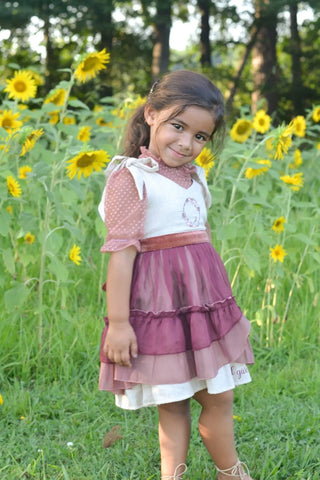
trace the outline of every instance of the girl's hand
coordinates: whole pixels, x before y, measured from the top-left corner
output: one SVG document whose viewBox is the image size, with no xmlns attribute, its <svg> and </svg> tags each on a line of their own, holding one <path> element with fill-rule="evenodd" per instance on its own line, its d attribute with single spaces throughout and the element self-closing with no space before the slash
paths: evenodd
<svg viewBox="0 0 320 480">
<path fill-rule="evenodd" d="M 129 322 L 121 323 L 117 322 L 115 323 L 109 323 L 108 331 L 104 342 L 103 351 L 110 361 L 122 366 L 131 367 L 131 358 L 136 358 L 138 353 L 138 347 L 135 333 Z"/>
</svg>

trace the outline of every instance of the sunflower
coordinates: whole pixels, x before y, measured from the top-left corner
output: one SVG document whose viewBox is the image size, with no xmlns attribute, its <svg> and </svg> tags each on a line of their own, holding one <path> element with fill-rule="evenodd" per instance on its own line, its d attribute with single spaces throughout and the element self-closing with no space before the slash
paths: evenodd
<svg viewBox="0 0 320 480">
<path fill-rule="evenodd" d="M 235 141 L 239 143 L 243 143 L 248 139 L 251 134 L 252 130 L 252 122 L 248 120 L 242 119 L 238 119 L 231 129 L 230 134 L 231 138 Z"/>
<path fill-rule="evenodd" d="M 280 177 L 283 182 L 287 184 L 292 185 L 291 188 L 294 191 L 299 191 L 301 187 L 302 187 L 304 182 L 303 173 L 301 172 L 302 173 L 297 173 L 291 176 L 289 175 L 285 175 Z"/>
<path fill-rule="evenodd" d="M 273 226 L 271 228 L 277 233 L 282 233 L 280 232 L 284 231 L 284 226 L 283 226 L 286 221 L 284 217 L 282 216 L 280 217 L 274 221 Z"/>
<path fill-rule="evenodd" d="M 126 119 L 130 118 L 136 109 L 146 103 L 147 99 L 146 97 L 141 97 L 140 95 L 135 99 L 126 100 L 123 105 L 119 108 L 112 111 L 112 114 L 117 117 L 121 119 Z"/>
<path fill-rule="evenodd" d="M 11 216 L 13 212 L 13 210 L 11 205 L 7 205 L 9 206 L 6 206 L 6 210 Z"/>
<path fill-rule="evenodd" d="M 320 106 L 314 109 L 312 114 L 312 118 L 314 122 L 319 122 L 320 120 Z"/>
<path fill-rule="evenodd" d="M 19 182 L 15 180 L 12 176 L 8 176 L 7 179 L 7 186 L 9 191 L 12 196 L 16 197 L 20 197 L 21 195 L 21 188 Z"/>
<path fill-rule="evenodd" d="M 285 127 L 280 127 L 280 134 L 278 140 L 276 144 L 276 151 L 274 155 L 274 159 L 282 159 L 284 158 L 284 154 L 287 154 L 292 142 L 293 126 L 292 121 L 289 126 Z"/>
<path fill-rule="evenodd" d="M 80 62 L 76 69 L 74 73 L 75 77 L 81 82 L 85 82 L 90 79 L 95 77 L 97 73 L 101 70 L 106 68 L 106 64 L 108 64 L 110 60 L 110 54 L 106 52 L 105 48 L 99 52 L 90 53 Z"/>
<path fill-rule="evenodd" d="M 30 172 L 32 172 L 32 168 L 30 166 L 26 165 L 25 166 L 21 166 L 19 169 L 19 178 L 22 179 L 27 179 L 28 175 L 26 175 Z"/>
<path fill-rule="evenodd" d="M 214 165 L 214 155 L 209 149 L 205 147 L 201 152 L 199 156 L 195 159 L 195 162 L 205 170 L 205 174 L 207 178 L 208 175 L 210 170 Z"/>
<path fill-rule="evenodd" d="M 270 248 L 270 255 L 274 262 L 278 261 L 283 262 L 284 258 L 287 254 L 285 250 L 282 246 L 277 244 L 274 248 Z"/>
<path fill-rule="evenodd" d="M 24 70 L 20 70 L 17 72 L 15 72 L 14 77 L 6 80 L 8 86 L 3 90 L 9 93 L 9 97 L 19 101 L 25 102 L 29 100 L 30 98 L 34 98 L 36 95 L 37 86 L 29 71 Z"/>
<path fill-rule="evenodd" d="M 6 130 L 10 133 L 15 130 L 21 127 L 23 123 L 22 121 L 18 120 L 19 116 L 19 112 L 15 113 L 12 112 L 12 110 L 4 110 L 0 116 L 0 127 L 4 128 Z"/>
<path fill-rule="evenodd" d="M 21 156 L 25 155 L 28 152 L 33 148 L 37 140 L 42 136 L 44 132 L 42 128 L 41 129 L 33 130 L 27 137 L 24 142 L 22 146 L 22 149 Z"/>
<path fill-rule="evenodd" d="M 83 142 L 89 141 L 91 136 L 91 127 L 87 126 L 85 126 L 80 129 L 77 137 L 78 139 L 79 140 Z"/>
<path fill-rule="evenodd" d="M 96 119 L 96 123 L 98 126 L 105 127 L 103 126 L 110 127 L 114 127 L 113 122 L 106 122 L 103 117 L 100 117 Z"/>
<path fill-rule="evenodd" d="M 258 165 L 264 165 L 264 166 L 257 168 L 248 167 L 245 172 L 245 177 L 249 179 L 251 179 L 257 176 L 259 176 L 267 172 L 268 170 L 271 166 L 272 165 L 270 160 L 257 160 L 255 163 Z"/>
<path fill-rule="evenodd" d="M 81 248 L 75 244 L 74 244 L 69 253 L 69 256 L 70 260 L 74 262 L 75 264 L 79 266 L 82 260 L 81 257 Z"/>
<path fill-rule="evenodd" d="M 78 179 L 80 179 L 82 173 L 84 177 L 88 177 L 93 171 L 93 170 L 100 171 L 110 159 L 109 155 L 103 150 L 98 151 L 93 151 L 81 152 L 76 156 L 71 159 L 67 162 L 69 164 L 66 169 L 68 173 L 67 174 L 71 180 L 76 174 Z"/>
<path fill-rule="evenodd" d="M 37 87 L 38 86 L 44 85 L 45 82 L 44 81 L 43 77 L 38 73 L 32 70 L 25 70 L 25 72 L 29 73 L 31 77 L 34 81 Z"/>
<path fill-rule="evenodd" d="M 293 126 L 293 132 L 296 136 L 303 137 L 305 136 L 306 126 L 306 122 L 305 118 L 301 115 L 295 117 L 292 122 Z"/>
<path fill-rule="evenodd" d="M 29 232 L 25 235 L 24 240 L 27 244 L 31 244 L 34 243 L 35 237 L 34 235 Z"/>
<path fill-rule="evenodd" d="M 252 126 L 258 132 L 263 134 L 269 130 L 271 122 L 271 117 L 263 110 L 259 110 L 256 114 L 254 118 Z"/>
<path fill-rule="evenodd" d="M 44 102 L 45 104 L 52 103 L 57 106 L 63 106 L 65 102 L 66 96 L 66 90 L 59 88 L 54 90 L 49 94 Z"/>
<path fill-rule="evenodd" d="M 76 122 L 75 118 L 72 116 L 65 116 L 63 119 L 63 124 L 68 125 L 74 125 Z"/>
<path fill-rule="evenodd" d="M 57 124 L 59 121 L 60 117 L 59 112 L 55 111 L 54 112 L 50 112 L 48 113 L 49 115 L 49 123 L 53 125 Z"/>
<path fill-rule="evenodd" d="M 303 162 L 301 153 L 300 149 L 296 149 L 294 153 L 294 162 L 289 164 L 289 167 L 293 169 L 298 168 Z"/>
</svg>

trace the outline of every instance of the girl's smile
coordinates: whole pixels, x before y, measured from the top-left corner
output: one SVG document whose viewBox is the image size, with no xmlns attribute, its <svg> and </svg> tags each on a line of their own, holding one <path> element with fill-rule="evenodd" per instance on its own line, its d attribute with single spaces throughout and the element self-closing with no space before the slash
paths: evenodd
<svg viewBox="0 0 320 480">
<path fill-rule="evenodd" d="M 157 157 L 160 157 L 165 164 L 170 167 L 178 167 L 191 162 L 199 155 L 212 135 L 215 126 L 213 118 L 211 113 L 203 108 L 195 106 L 188 107 L 183 111 L 172 117 L 177 106 L 160 111 L 157 111 L 147 106 L 145 110 L 145 119 L 150 127 L 150 142 L 149 149 L 151 153 Z"/>
</svg>

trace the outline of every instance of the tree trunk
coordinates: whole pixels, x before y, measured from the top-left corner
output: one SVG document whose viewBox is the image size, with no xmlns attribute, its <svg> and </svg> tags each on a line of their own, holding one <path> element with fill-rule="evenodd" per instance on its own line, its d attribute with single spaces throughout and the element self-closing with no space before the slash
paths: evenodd
<svg viewBox="0 0 320 480">
<path fill-rule="evenodd" d="M 254 113 L 259 107 L 259 102 L 264 98 L 267 104 L 262 106 L 267 110 L 269 114 L 277 110 L 278 101 L 277 92 L 277 61 L 276 54 L 277 32 L 276 28 L 277 22 L 277 10 L 270 0 L 255 0 L 255 17 L 259 28 L 252 54 L 252 65 L 254 89 L 252 95 L 252 109 Z"/>
<path fill-rule="evenodd" d="M 211 0 L 199 0 L 197 1 L 200 14 L 200 24 L 201 28 L 200 35 L 200 50 L 201 54 L 200 61 L 202 68 L 212 66 L 211 59 L 210 29 L 209 19 L 210 17 L 210 8 Z"/>
<path fill-rule="evenodd" d="M 53 72 L 54 58 L 54 54 L 53 47 L 51 39 L 50 24 L 49 14 L 46 9 L 44 4 L 44 13 L 43 17 L 44 23 L 44 29 L 43 33 L 44 35 L 44 43 L 46 51 L 45 64 L 45 87 L 46 93 L 53 88 L 52 80 L 51 76 L 51 72 Z"/>
<path fill-rule="evenodd" d="M 114 32 L 114 26 L 112 16 L 113 11 L 115 8 L 113 0 L 108 0 L 107 2 L 103 1 L 95 2 L 95 21 L 97 28 L 101 28 L 101 21 L 102 17 L 104 20 L 102 29 L 100 29 L 100 40 L 99 44 L 98 49 L 101 50 L 105 48 L 108 53 L 112 53 L 112 47 Z M 100 81 L 98 89 L 98 94 L 100 98 L 113 95 L 113 89 L 111 85 L 111 80 L 112 62 L 106 66 L 108 67 L 102 70 L 99 74 Z"/>
<path fill-rule="evenodd" d="M 259 30 L 255 25 L 251 32 L 251 36 L 241 60 L 240 61 L 239 66 L 232 82 L 232 84 L 229 89 L 229 94 L 228 98 L 226 102 L 226 115 L 228 116 L 231 112 L 235 95 L 238 88 L 242 73 L 248 60 L 251 53 L 253 47 L 256 41 L 257 35 Z"/>
<path fill-rule="evenodd" d="M 170 53 L 169 42 L 171 26 L 171 12 L 172 0 L 157 0 L 157 11 L 154 24 L 154 43 L 152 57 L 152 75 L 153 81 L 156 81 L 160 75 L 167 72 L 169 67 L 169 61 Z"/>
<path fill-rule="evenodd" d="M 304 101 L 303 86 L 301 68 L 301 45 L 297 21 L 298 5 L 295 1 L 295 3 L 289 3 L 290 17 L 290 29 L 291 33 L 290 42 L 291 57 L 292 61 L 291 67 L 292 77 L 292 93 L 293 111 L 294 115 L 302 114 L 305 110 Z"/>
</svg>

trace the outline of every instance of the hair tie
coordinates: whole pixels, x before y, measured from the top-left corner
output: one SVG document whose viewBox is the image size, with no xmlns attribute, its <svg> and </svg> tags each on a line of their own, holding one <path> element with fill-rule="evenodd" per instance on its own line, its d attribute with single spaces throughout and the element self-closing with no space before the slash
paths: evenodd
<svg viewBox="0 0 320 480">
<path fill-rule="evenodd" d="M 149 95 L 152 95 L 154 92 L 156 88 L 160 82 L 159 78 L 158 80 L 155 81 L 152 86 L 150 90 Z"/>
</svg>

